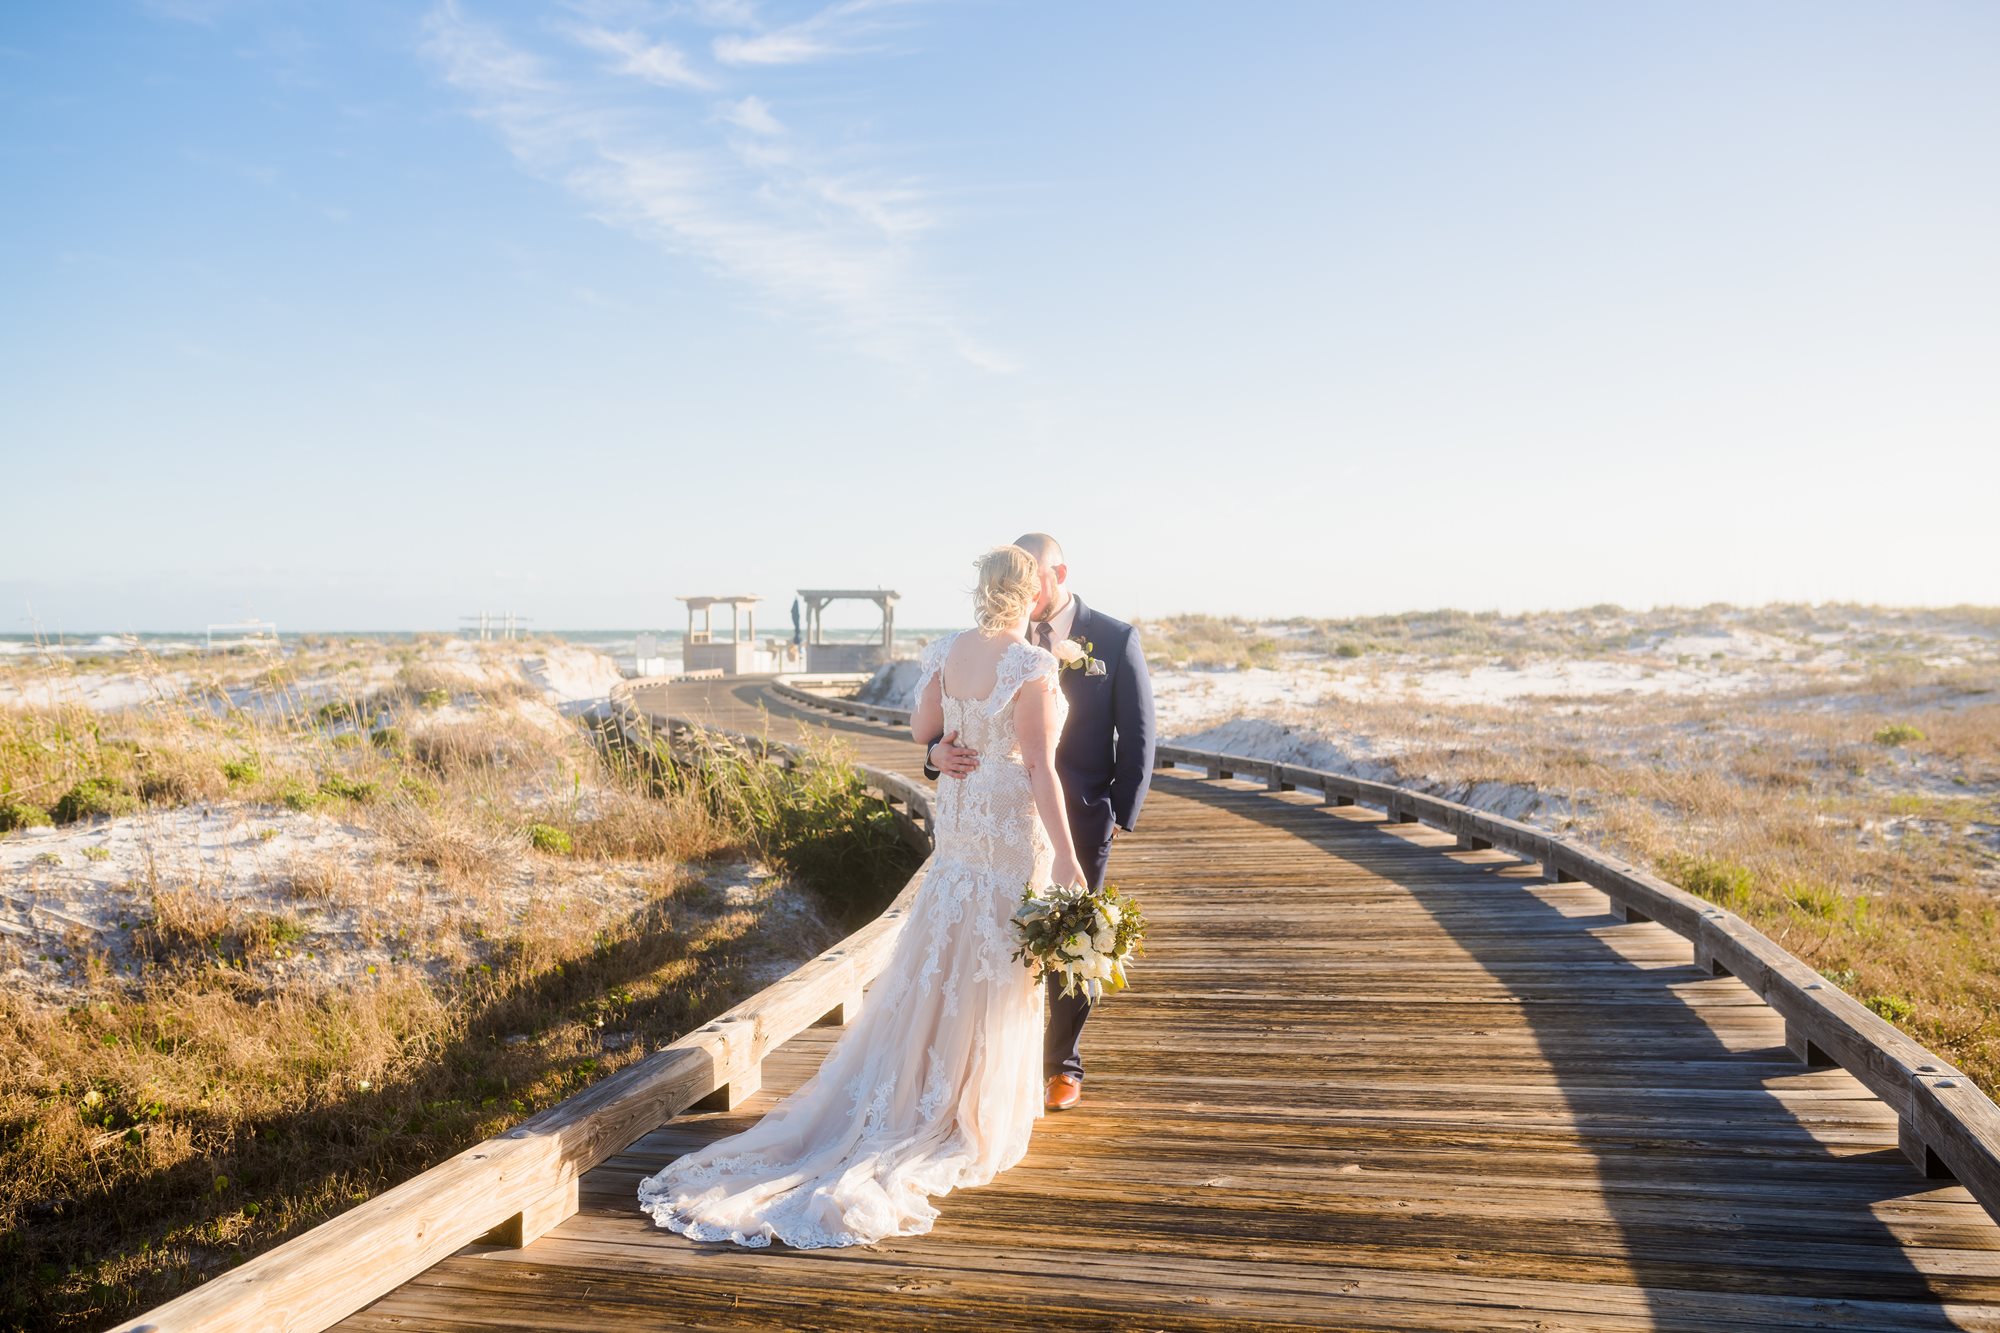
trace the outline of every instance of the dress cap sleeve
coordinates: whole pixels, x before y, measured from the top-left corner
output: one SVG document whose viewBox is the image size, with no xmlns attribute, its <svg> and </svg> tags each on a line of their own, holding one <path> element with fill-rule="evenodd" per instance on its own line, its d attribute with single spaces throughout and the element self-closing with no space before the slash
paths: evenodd
<svg viewBox="0 0 2000 1333">
<path fill-rule="evenodd" d="M 911 703 L 913 707 L 922 697 L 930 682 L 940 671 L 950 646 L 957 634 L 943 636 L 933 640 L 924 647 L 920 655 L 918 680 L 911 696 Z"/>
<path fill-rule="evenodd" d="M 995 690 L 994 703 L 996 708 L 1017 694 L 1019 690 L 1030 682 L 1041 681 L 1047 689 L 1054 690 L 1058 684 L 1059 662 L 1051 652 L 1032 644 L 1022 644 L 1010 649 L 1001 662 L 1003 688 Z"/>
</svg>

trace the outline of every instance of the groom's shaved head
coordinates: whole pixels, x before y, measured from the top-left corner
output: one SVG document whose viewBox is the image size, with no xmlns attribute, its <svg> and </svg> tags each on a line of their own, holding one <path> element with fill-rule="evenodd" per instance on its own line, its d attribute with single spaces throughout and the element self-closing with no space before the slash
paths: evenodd
<svg viewBox="0 0 2000 1333">
<path fill-rule="evenodd" d="M 1059 543 L 1049 533 L 1031 532 L 1018 538 L 1013 544 L 1026 552 L 1036 563 L 1039 590 L 1030 617 L 1040 622 L 1054 616 L 1068 601 L 1066 586 L 1068 572 L 1064 555 Z"/>
<path fill-rule="evenodd" d="M 1066 564 L 1062 549 L 1054 537 L 1046 533 L 1032 532 L 1017 538 L 1013 544 L 1023 549 L 1042 566 L 1052 566 Z"/>
</svg>

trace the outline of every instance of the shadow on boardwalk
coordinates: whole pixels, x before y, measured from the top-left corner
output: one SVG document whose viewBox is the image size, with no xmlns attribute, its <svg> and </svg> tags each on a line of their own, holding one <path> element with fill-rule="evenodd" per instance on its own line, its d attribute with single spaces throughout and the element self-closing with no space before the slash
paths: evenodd
<svg viewBox="0 0 2000 1333">
<path fill-rule="evenodd" d="M 1455 853 L 1430 831 L 1383 832 L 1374 815 L 1186 776 L 1161 775 L 1138 836 L 1118 843 L 1111 876 L 1145 901 L 1154 932 L 1135 989 L 1110 1002 L 1085 1035 L 1091 1075 L 1084 1109 L 1041 1121 L 1026 1159 L 986 1188 L 951 1194 L 933 1233 L 868 1247 L 803 1252 L 696 1246 L 661 1232 L 634 1205 L 636 1180 L 692 1147 L 743 1127 L 813 1071 L 837 1032 L 804 1033 L 765 1062 L 765 1093 L 735 1113 L 676 1117 L 585 1177 L 581 1212 L 526 1249 L 458 1254 L 346 1323 L 373 1333 L 539 1327 L 1146 1329 L 1726 1330 L 1998 1328 L 2000 1287 L 2000 1230 L 1958 1190 L 1925 1183 L 1894 1149 L 1894 1118 L 1840 1070 L 1804 1070 L 1782 1047 L 1782 1022 L 1733 980 L 1703 977 L 1684 942 L 1657 925 L 1614 923 L 1595 889 L 1541 884 L 1503 853 Z M 904 733 L 771 706 L 770 735 L 790 740 L 798 721 L 845 735 L 863 760 L 913 773 L 917 750 Z M 673 689 L 670 711 L 750 732 L 763 728 L 761 686 L 719 683 Z"/>
<path fill-rule="evenodd" d="M 1473 965 L 1508 997 L 1484 1012 L 1451 1003 L 1457 985 L 1440 976 L 1433 1001 L 1467 1017 L 1448 1038 L 1438 1015 L 1410 1014 L 1406 1041 L 1395 1040 L 1404 1016 L 1370 1006 L 1394 1052 L 1382 1068 L 1384 1086 L 1436 1082 L 1468 1123 L 1487 1114 L 1489 1128 L 1519 1122 L 1519 1136 L 1502 1129 L 1481 1175 L 1523 1196 L 1500 1208 L 1509 1250 L 1546 1255 L 1546 1277 L 1582 1281 L 1610 1279 L 1643 1290 L 1658 1325 L 1691 1328 L 1806 1326 L 1926 1330 L 1963 1328 L 1945 1302 L 1991 1300 L 2000 1289 L 1994 1227 L 1975 1204 L 1924 1202 L 1938 1191 L 1896 1149 L 1893 1114 L 1842 1070 L 1807 1070 L 1783 1046 L 1782 1021 L 1737 981 L 1663 958 L 1661 944 L 1685 958 L 1690 950 L 1662 926 L 1619 921 L 1587 886 L 1542 884 L 1527 865 L 1500 852 L 1456 853 L 1435 830 L 1404 838 L 1355 807 L 1329 809 L 1193 778 L 1165 779 L 1170 786 L 1322 847 L 1418 906 L 1449 948 L 1420 952 Z M 1553 1089 L 1546 1112 L 1524 1114 L 1521 1093 L 1538 1081 Z M 1323 1237 L 1333 1247 L 1352 1240 L 1335 1221 Z M 1494 1096 L 1464 1089 L 1467 1078 L 1489 1080 Z M 1492 1235 L 1490 1223 L 1466 1238 L 1476 1248 Z M 1932 1273 L 1913 1260 L 1930 1248 Z M 1493 1039 L 1490 1055 L 1467 1043 Z M 1529 1051 L 1505 1037 L 1525 1033 Z M 1338 981 L 1322 997 L 1339 999 Z"/>
</svg>

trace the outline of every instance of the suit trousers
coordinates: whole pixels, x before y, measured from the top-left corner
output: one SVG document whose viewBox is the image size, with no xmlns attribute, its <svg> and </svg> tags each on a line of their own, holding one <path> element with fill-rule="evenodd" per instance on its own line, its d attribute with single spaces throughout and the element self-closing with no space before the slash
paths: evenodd
<svg viewBox="0 0 2000 1333">
<path fill-rule="evenodd" d="M 1047 979 L 1048 1020 L 1045 1032 L 1044 1078 L 1067 1074 L 1082 1078 L 1083 1065 L 1080 1049 L 1081 1032 L 1091 1010 L 1091 1003 L 1080 991 L 1065 998 L 1061 993 L 1060 978 L 1052 974 Z M 1077 847 L 1078 859 L 1089 886 L 1094 889 L 1103 887 L 1111 843 L 1107 841 L 1101 845 Z"/>
</svg>

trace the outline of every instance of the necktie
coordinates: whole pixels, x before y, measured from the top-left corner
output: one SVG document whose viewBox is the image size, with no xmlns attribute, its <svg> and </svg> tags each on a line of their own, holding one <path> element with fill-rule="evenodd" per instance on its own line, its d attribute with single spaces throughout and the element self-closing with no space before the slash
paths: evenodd
<svg viewBox="0 0 2000 1333">
<path fill-rule="evenodd" d="M 1050 621 L 1042 621 L 1035 624 L 1035 640 L 1038 646 L 1046 650 L 1052 650 L 1052 626 Z"/>
</svg>

